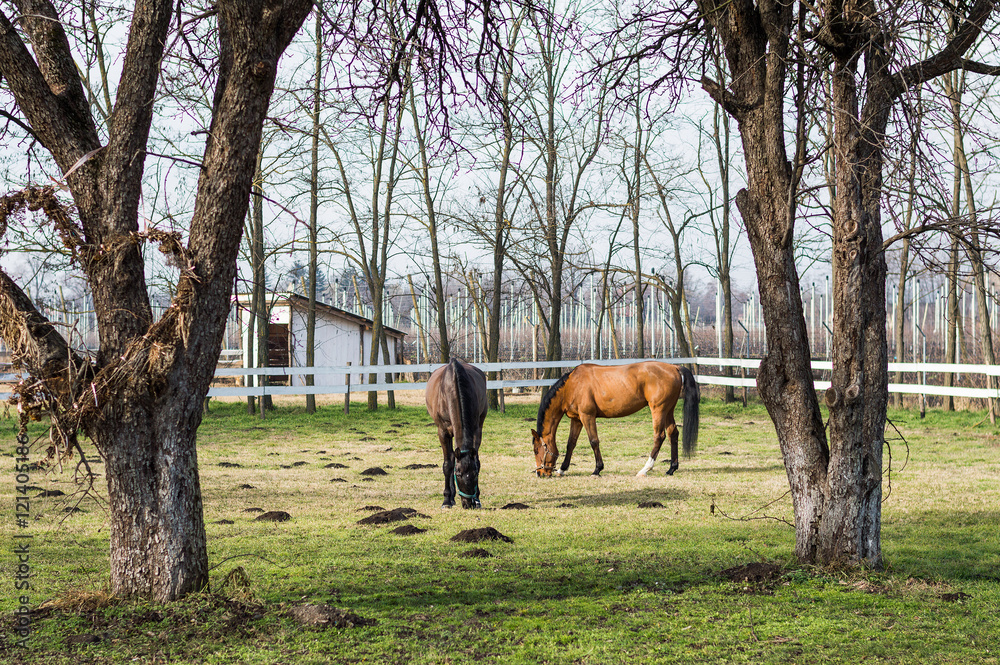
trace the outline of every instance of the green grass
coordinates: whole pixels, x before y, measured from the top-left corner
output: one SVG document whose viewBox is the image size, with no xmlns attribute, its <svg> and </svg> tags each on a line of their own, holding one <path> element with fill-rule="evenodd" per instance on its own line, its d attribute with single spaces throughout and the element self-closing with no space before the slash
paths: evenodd
<svg viewBox="0 0 1000 665">
<path fill-rule="evenodd" d="M 296 406 L 282 406 L 262 422 L 237 404 L 214 404 L 198 433 L 213 590 L 163 607 L 135 601 L 105 603 L 98 609 L 39 612 L 27 650 L 12 648 L 9 639 L 14 593 L 0 594 L 5 630 L 0 662 L 342 663 L 716 663 L 1000 663 L 1000 434 L 978 413 L 890 412 L 905 441 L 891 434 L 892 472 L 884 483 L 883 548 L 888 568 L 881 572 L 825 570 L 795 565 L 787 482 L 770 419 L 758 403 L 745 408 L 705 399 L 697 454 L 666 478 L 665 454 L 647 479 L 633 477 L 648 456 L 651 434 L 647 410 L 625 419 L 598 422 L 606 467 L 601 478 L 592 478 L 593 453 L 583 441 L 567 478 L 534 478 L 530 439 L 537 403 L 508 404 L 507 414 L 487 418 L 482 457 L 483 511 L 441 510 L 443 482 L 436 432 L 420 404 L 370 413 L 358 402 L 346 417 L 340 405 L 323 407 L 312 417 Z M 108 587 L 106 516 L 94 499 L 83 500 L 84 513 L 64 515 L 65 498 L 33 500 L 32 603 L 90 597 Z M 377 623 L 347 628 L 305 627 L 288 617 L 288 608 L 306 603 L 328 604 Z M 428 516 L 407 521 L 427 531 L 410 537 L 390 533 L 399 523 L 375 527 L 358 525 L 367 505 L 413 508 Z M 779 564 L 784 572 L 771 582 L 731 582 L 718 573 L 753 561 Z M 449 539 L 461 530 L 487 526 L 497 529 L 515 542 L 457 543 Z M 291 512 L 289 523 L 260 523 L 245 508 Z M 34 484 L 71 491 L 70 471 L 33 480 Z M 15 425 L 0 420 L 0 451 L 10 461 Z M 250 587 L 222 587 L 222 580 L 238 566 L 247 573 Z M 8 589 L 13 590 L 11 548 L 5 546 L 2 564 Z M 389 473 L 366 482 L 360 472 L 377 465 Z M 489 550 L 491 558 L 462 558 L 472 546 Z M 11 506 L 14 480 L 10 474 L 0 496 Z M 69 644 L 79 635 L 98 635 L 94 644 Z M 530 510 L 499 510 L 510 501 L 529 504 Z M 14 530 L 11 513 L 3 526 L 5 544 Z M 660 501 L 664 508 L 638 509 L 643 501 Z M 404 469 L 415 462 L 437 468 Z"/>
</svg>

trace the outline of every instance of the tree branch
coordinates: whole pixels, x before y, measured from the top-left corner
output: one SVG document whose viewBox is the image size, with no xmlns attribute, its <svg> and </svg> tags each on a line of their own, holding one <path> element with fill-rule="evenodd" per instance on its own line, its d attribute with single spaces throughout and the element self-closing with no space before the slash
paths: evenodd
<svg viewBox="0 0 1000 665">
<path fill-rule="evenodd" d="M 966 60 L 962 57 L 971 47 L 983 31 L 984 24 L 996 7 L 995 0 L 977 0 L 946 45 L 936 54 L 922 61 L 904 68 L 892 79 L 892 88 L 888 91 L 890 100 L 895 99 L 909 89 L 954 70 L 964 68 L 966 64 L 973 65 L 978 64 Z"/>
</svg>

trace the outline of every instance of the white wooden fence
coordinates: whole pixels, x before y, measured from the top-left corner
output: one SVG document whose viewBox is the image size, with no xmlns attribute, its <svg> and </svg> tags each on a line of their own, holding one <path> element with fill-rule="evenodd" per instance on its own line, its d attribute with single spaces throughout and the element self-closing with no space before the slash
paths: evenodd
<svg viewBox="0 0 1000 665">
<path fill-rule="evenodd" d="M 356 384 L 309 386 L 289 386 L 211 387 L 208 397 L 230 397 L 298 395 L 326 395 L 389 390 L 422 390 L 427 383 L 405 381 L 383 382 L 387 372 L 394 375 L 431 372 L 442 363 L 422 364 L 353 366 L 265 368 L 220 368 L 215 373 L 216 378 L 239 376 L 306 376 L 310 374 L 338 374 L 346 377 L 350 374 L 376 374 L 381 382 Z M 889 376 L 896 372 L 919 373 L 925 383 L 911 384 L 889 383 L 889 392 L 895 393 L 1000 399 L 1000 389 L 943 386 L 926 384 L 926 375 L 932 373 L 976 374 L 1000 377 L 1000 365 L 925 363 L 888 363 Z M 487 372 L 502 372 L 554 368 L 572 368 L 586 361 L 604 365 L 622 365 L 640 361 L 636 359 L 582 361 L 578 360 L 531 362 L 477 363 L 477 367 Z M 678 364 L 695 365 L 699 368 L 728 366 L 755 371 L 759 369 L 760 359 L 701 358 L 650 359 Z M 695 372 L 699 384 L 756 388 L 756 378 L 715 376 Z M 517 380 L 500 378 L 487 383 L 490 389 L 536 387 L 552 385 L 555 379 L 539 379 Z M 813 360 L 812 369 L 818 371 L 832 371 L 832 361 Z M 15 374 L 0 374 L 0 382 L 15 382 L 20 378 Z M 827 380 L 815 380 L 816 390 L 825 390 L 832 384 Z M 0 393 L 0 399 L 6 400 L 11 393 Z"/>
<path fill-rule="evenodd" d="M 440 367 L 441 363 L 399 365 L 318 367 L 312 368 L 314 374 L 376 374 L 381 382 L 370 384 L 303 386 L 212 387 L 209 392 L 209 397 L 238 396 L 332 394 L 355 392 L 398 390 L 423 390 L 426 382 L 384 382 L 385 373 L 393 374 L 430 372 Z M 1000 376 L 1000 365 L 951 364 L 937 363 L 888 363 L 890 376 L 896 372 L 917 372 L 925 378 L 928 373 L 961 373 Z M 938 386 L 924 383 L 916 384 L 890 383 L 888 387 L 890 393 L 918 394 L 978 398 L 1000 398 L 1000 390 L 983 388 Z M 578 360 L 531 362 L 477 363 L 477 367 L 487 372 L 518 371 L 553 368 L 570 368 L 586 362 L 604 365 L 622 365 L 640 361 L 637 359 L 579 361 Z M 695 365 L 699 368 L 729 366 L 757 372 L 761 359 L 702 358 L 681 358 L 649 359 L 679 364 Z M 256 375 L 275 376 L 307 376 L 309 368 L 298 368 L 219 369 L 215 377 Z M 755 388 L 757 378 L 714 376 L 695 372 L 699 384 Z M 555 379 L 516 380 L 500 378 L 487 383 L 490 389 L 549 386 Z M 832 362 L 813 360 L 812 369 L 818 371 L 832 371 Z M 814 385 L 817 390 L 825 390 L 832 384 L 827 380 L 815 380 Z"/>
</svg>

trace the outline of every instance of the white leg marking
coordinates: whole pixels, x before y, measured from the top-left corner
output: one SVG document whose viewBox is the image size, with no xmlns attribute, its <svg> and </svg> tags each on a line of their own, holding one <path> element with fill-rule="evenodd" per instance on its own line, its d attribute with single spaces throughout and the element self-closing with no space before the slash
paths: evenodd
<svg viewBox="0 0 1000 665">
<path fill-rule="evenodd" d="M 647 472 L 652 469 L 655 463 L 655 458 L 649 457 L 644 467 L 637 473 L 637 477 L 641 477 L 646 476 Z"/>
<path fill-rule="evenodd" d="M 560 476 L 564 476 L 564 471 L 560 468 L 555 471 L 555 475 Z"/>
</svg>

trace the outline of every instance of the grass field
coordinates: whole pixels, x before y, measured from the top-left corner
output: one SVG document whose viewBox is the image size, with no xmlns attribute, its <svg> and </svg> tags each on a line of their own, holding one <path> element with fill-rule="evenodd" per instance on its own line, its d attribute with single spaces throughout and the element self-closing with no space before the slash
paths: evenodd
<svg viewBox="0 0 1000 665">
<path fill-rule="evenodd" d="M 740 407 L 705 398 L 697 454 L 667 478 L 664 456 L 647 478 L 634 477 L 648 455 L 651 433 L 647 409 L 628 419 L 598 421 L 606 467 L 601 478 L 591 477 L 594 456 L 585 442 L 577 448 L 569 476 L 536 479 L 529 435 L 538 401 L 533 397 L 487 418 L 480 481 L 483 511 L 441 510 L 443 482 L 436 433 L 420 402 L 371 413 L 355 402 L 349 417 L 332 403 L 310 417 L 298 406 L 282 405 L 264 421 L 246 415 L 240 404 L 214 404 L 199 432 L 199 457 L 209 541 L 212 590 L 164 607 L 107 596 L 107 517 L 96 500 L 84 498 L 77 513 L 64 513 L 77 497 L 32 498 L 31 553 L 33 632 L 25 649 L 13 646 L 11 629 L 18 592 L 14 591 L 13 512 L 4 521 L 1 662 L 22 663 L 474 663 L 999 663 L 1000 657 L 1000 434 L 978 413 L 890 412 L 891 473 L 884 478 L 883 541 L 885 572 L 818 569 L 796 565 L 786 476 L 771 423 L 762 406 Z M 360 525 L 372 507 L 414 509 L 420 515 L 382 526 Z M 315 626 L 294 619 L 302 605 L 329 605 L 331 624 Z M 453 542 L 459 531 L 490 527 L 514 541 Z M 31 478 L 41 488 L 72 493 L 72 471 Z M 12 469 L 15 424 L 0 420 L 0 450 Z M 289 522 L 260 522 L 250 509 L 289 512 Z M 6 506 L 15 502 L 12 472 L 0 492 Z M 400 526 L 422 529 L 410 536 L 392 532 Z M 386 475 L 362 475 L 377 466 Z M 511 502 L 527 509 L 502 509 Z"/>
</svg>

